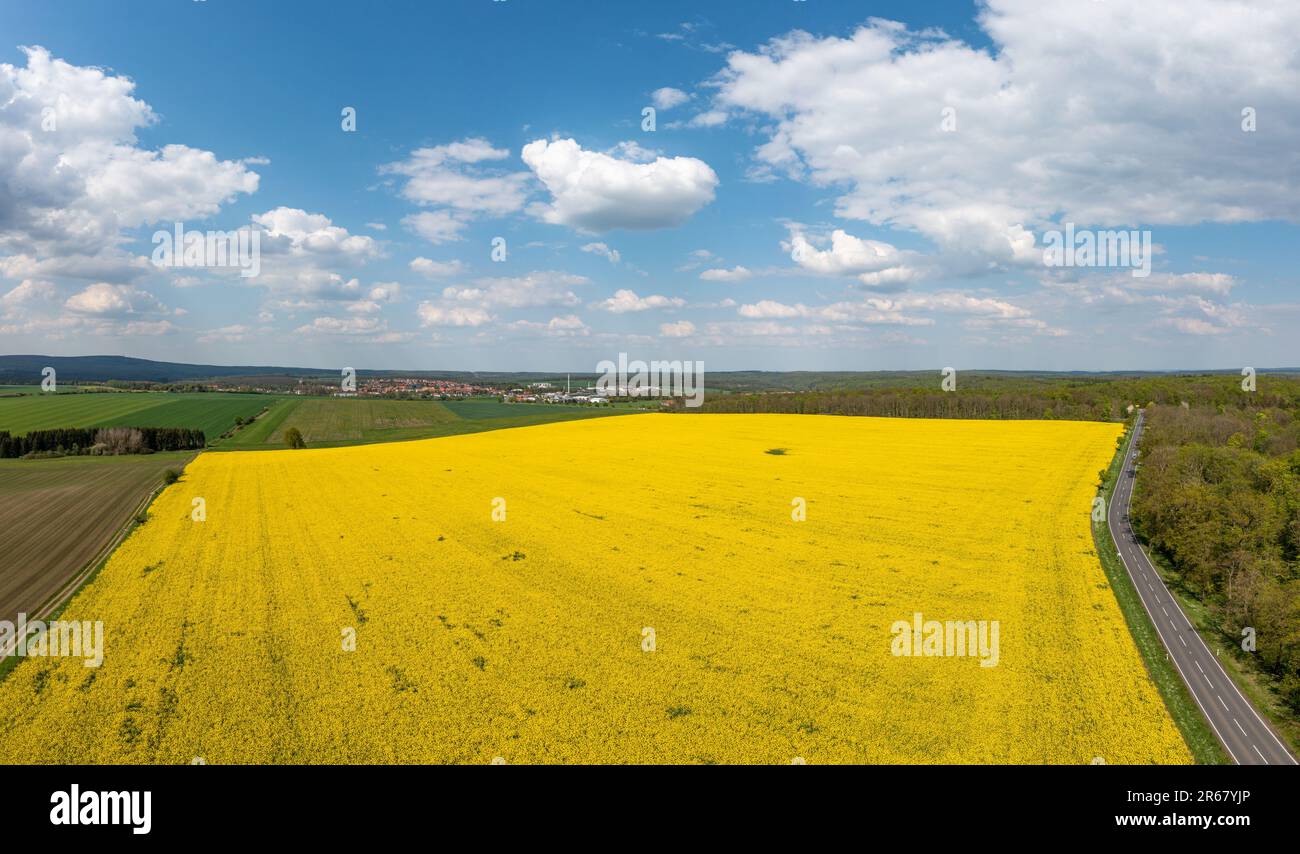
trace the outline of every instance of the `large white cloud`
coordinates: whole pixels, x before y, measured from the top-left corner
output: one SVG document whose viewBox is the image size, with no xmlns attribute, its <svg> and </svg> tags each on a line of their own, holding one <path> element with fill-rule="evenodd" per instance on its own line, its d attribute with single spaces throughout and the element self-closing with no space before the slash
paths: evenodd
<svg viewBox="0 0 1300 854">
<path fill-rule="evenodd" d="M 545 221 L 595 232 L 617 229 L 655 229 L 677 226 L 713 199 L 718 180 L 714 170 L 701 160 L 688 157 L 657 157 L 651 162 L 643 163 L 620 159 L 605 153 L 585 150 L 573 139 L 535 140 L 523 147 L 522 158 L 552 195 L 551 204 L 538 206 L 538 213 Z"/>
<path fill-rule="evenodd" d="M 378 243 L 369 236 L 350 234 L 348 230 L 335 224 L 325 215 L 287 207 L 281 207 L 253 216 L 253 221 L 262 227 L 268 238 L 281 240 L 284 249 L 292 255 L 362 259 L 378 257 L 381 253 Z"/>
<path fill-rule="evenodd" d="M 153 223 L 212 216 L 237 195 L 255 192 L 260 178 L 243 161 L 219 160 L 212 152 L 172 143 L 154 151 L 137 146 L 136 131 L 156 123 L 157 118 L 146 102 L 133 97 L 134 82 L 94 67 L 77 67 L 54 57 L 42 47 L 25 48 L 26 67 L 0 63 L 0 250 L 36 259 L 73 254 L 92 260 L 102 258 L 120 270 L 123 230 Z"/>
<path fill-rule="evenodd" d="M 890 244 L 877 241 L 860 239 L 840 229 L 832 231 L 830 247 L 819 251 L 800 230 L 792 233 L 789 246 L 792 259 L 802 267 L 810 271 L 830 275 L 859 275 L 870 272 L 875 272 L 899 264 L 901 259 L 899 251 Z"/>
<path fill-rule="evenodd" d="M 733 52 L 716 80 L 718 108 L 757 115 L 771 123 L 767 141 L 755 152 L 759 173 L 780 174 L 838 189 L 837 215 L 918 231 L 934 240 L 948 256 L 966 256 L 972 269 L 1036 262 L 1032 230 L 1064 221 L 1095 227 L 1300 219 L 1300 199 L 1288 177 L 1300 173 L 1300 65 L 1295 34 L 1300 31 L 1300 5 L 1282 0 L 1147 0 L 1141 4 L 1081 3 L 1074 0 L 989 0 L 978 19 L 994 45 L 991 52 L 933 32 L 916 33 L 895 22 L 872 21 L 846 37 L 816 37 L 799 31 L 773 40 L 757 52 Z M 1242 132 L 1242 110 L 1249 107 L 1257 113 L 1258 131 Z"/>
</svg>

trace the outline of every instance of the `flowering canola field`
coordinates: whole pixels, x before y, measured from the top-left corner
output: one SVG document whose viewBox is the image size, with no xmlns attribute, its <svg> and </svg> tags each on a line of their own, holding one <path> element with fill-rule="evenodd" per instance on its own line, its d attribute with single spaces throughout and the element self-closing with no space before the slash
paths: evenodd
<svg viewBox="0 0 1300 854">
<path fill-rule="evenodd" d="M 901 420 L 827 416 L 656 414 L 548 425 L 433 440 L 320 450 L 208 453 L 197 459 L 62 616 L 105 623 L 104 664 L 95 670 L 76 658 L 25 659 L 0 686 L 0 762 L 457 762 L 850 762 L 1177 763 L 1192 759 L 1144 669 L 1094 552 L 1088 524 L 1096 477 L 1112 456 L 1119 427 L 1096 423 Z M 927 620 L 998 621 L 997 666 L 982 666 L 977 656 L 894 656 L 890 626 L 919 612 Z M 206 520 L 192 520 L 193 499 L 204 499 Z"/>
</svg>

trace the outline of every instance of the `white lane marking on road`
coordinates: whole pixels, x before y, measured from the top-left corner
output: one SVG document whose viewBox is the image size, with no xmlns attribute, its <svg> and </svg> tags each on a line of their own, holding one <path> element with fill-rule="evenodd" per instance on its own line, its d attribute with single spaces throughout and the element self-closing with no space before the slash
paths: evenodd
<svg viewBox="0 0 1300 854">
<path fill-rule="evenodd" d="M 1265 722 L 1255 707 L 1253 703 L 1246 699 L 1238 686 L 1227 674 L 1217 657 L 1212 657 L 1212 660 L 1226 681 L 1259 723 L 1262 728 L 1270 735 L 1288 761 L 1293 765 L 1300 764 L 1273 730 Z M 1208 655 L 1208 648 L 1197 634 L 1197 639 L 1201 641 Z"/>
<path fill-rule="evenodd" d="M 1256 745 L 1252 744 L 1252 747 L 1255 751 L 1265 763 L 1266 764 L 1270 764 L 1260 751 Z"/>
<path fill-rule="evenodd" d="M 1218 729 L 1216 723 L 1209 715 L 1199 695 L 1195 689 L 1190 689 L 1194 700 L 1214 732 L 1216 736 L 1235 764 L 1241 764 L 1241 760 L 1237 757 Z M 1170 647 L 1151 611 L 1144 597 L 1138 596 L 1145 610 L 1163 645 Z M 1192 683 L 1185 674 L 1177 658 L 1171 656 L 1173 663 L 1184 683 L 1190 687 Z M 1131 447 L 1136 448 L 1136 442 L 1140 429 L 1140 415 L 1139 422 L 1135 427 L 1131 440 Z M 1125 561 L 1125 568 L 1130 580 L 1136 582 L 1132 574 L 1132 566 Z M 1114 540 L 1114 533 L 1109 514 L 1107 520 L 1109 530 Z M 1186 648 L 1187 643 L 1179 633 L 1179 639 Z M 1145 560 L 1145 553 L 1139 549 L 1139 553 Z"/>
<path fill-rule="evenodd" d="M 1199 663 L 1199 661 L 1194 661 L 1194 662 L 1200 671 L 1204 674 L 1204 670 Z"/>
<path fill-rule="evenodd" d="M 1166 618 L 1170 616 L 1167 610 L 1168 609 L 1165 609 L 1163 605 L 1161 605 L 1162 611 L 1166 616 Z M 1158 598 L 1157 601 L 1159 601 Z"/>
<path fill-rule="evenodd" d="M 1230 711 L 1226 705 L 1226 703 L 1222 700 L 1221 696 L 1216 693 L 1216 697 L 1219 701 L 1226 711 Z"/>
<path fill-rule="evenodd" d="M 1216 658 L 1214 662 L 1224 676 L 1226 682 L 1230 685 L 1233 690 L 1241 699 L 1244 705 L 1248 708 L 1259 723 L 1269 734 L 1282 750 L 1284 754 L 1291 764 L 1300 764 L 1287 748 L 1282 743 L 1280 739 L 1263 720 L 1258 711 L 1250 701 L 1246 700 L 1240 689 L 1231 678 L 1227 676 L 1226 672 Z M 1179 609 L 1179 614 L 1183 619 L 1188 628 L 1194 631 L 1195 627 L 1190 621 L 1185 612 Z M 1188 645 L 1180 633 L 1179 638 L 1180 641 L 1186 648 Z M 1202 645 L 1208 654 L 1209 650 L 1202 640 Z M 1258 754 L 1260 750 L 1254 745 L 1252 745 Z M 1201 640 L 1198 634 L 1196 639 Z M 1141 553 L 1145 558 L 1145 552 Z M 1221 703 L 1224 702 L 1219 698 Z M 1211 681 L 1207 678 L 1207 682 Z M 1213 686 L 1212 682 L 1209 683 Z M 1229 752 L 1231 756 L 1231 750 Z"/>
<path fill-rule="evenodd" d="M 1243 736 L 1247 736 L 1246 732 L 1237 719 L 1234 716 L 1233 721 L 1237 725 Z"/>
</svg>

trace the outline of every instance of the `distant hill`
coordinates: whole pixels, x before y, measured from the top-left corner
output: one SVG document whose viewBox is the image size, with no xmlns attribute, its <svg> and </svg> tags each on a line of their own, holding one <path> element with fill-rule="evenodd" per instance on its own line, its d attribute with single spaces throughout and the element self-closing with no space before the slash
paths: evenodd
<svg viewBox="0 0 1300 854">
<path fill-rule="evenodd" d="M 172 383 L 211 380 L 247 384 L 288 385 L 296 378 L 338 379 L 340 367 L 324 368 L 201 365 L 157 361 L 120 356 L 84 356 L 0 355 L 0 384 L 37 384 L 44 366 L 54 367 L 61 382 L 102 382 L 111 381 Z M 939 368 L 928 371 L 709 371 L 705 379 L 708 389 L 737 392 L 774 390 L 799 391 L 918 386 L 932 384 Z M 494 385 L 520 384 L 544 381 L 563 385 L 569 376 L 576 388 L 595 382 L 598 373 L 530 372 L 499 372 L 357 369 L 358 377 L 405 377 L 449 380 Z M 1007 371 L 970 369 L 961 372 L 965 383 L 977 378 L 993 380 L 1018 379 L 1096 381 L 1145 376 L 1239 374 L 1240 369 L 1185 371 Z M 1300 373 L 1298 368 L 1257 368 L 1257 373 Z"/>
<path fill-rule="evenodd" d="M 156 361 L 120 356 L 82 356 L 68 357 L 33 355 L 0 356 L 0 382 L 18 384 L 40 383 L 42 369 L 47 366 L 54 368 L 60 381 L 71 382 L 86 382 L 116 380 L 129 381 L 178 382 L 222 377 L 274 375 L 313 376 L 335 373 L 330 371 L 275 367 L 196 365 Z"/>
<path fill-rule="evenodd" d="M 341 367 L 315 368 L 272 366 L 227 366 L 174 363 L 120 356 L 86 356 L 0 355 L 0 384 L 35 384 L 41 381 L 43 367 L 54 367 L 60 382 L 104 382 L 114 380 L 130 382 L 184 382 L 217 379 L 245 379 L 251 382 L 259 378 L 325 378 L 337 380 Z M 489 383 L 529 382 L 547 380 L 564 382 L 565 374 L 534 372 L 407 371 L 357 369 L 359 377 L 415 377 Z M 572 374 L 574 383 L 594 381 L 596 374 Z"/>
</svg>

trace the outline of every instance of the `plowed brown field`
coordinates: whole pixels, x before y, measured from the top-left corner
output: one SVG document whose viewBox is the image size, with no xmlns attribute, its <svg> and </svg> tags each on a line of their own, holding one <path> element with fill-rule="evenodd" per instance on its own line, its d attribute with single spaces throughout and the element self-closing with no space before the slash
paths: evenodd
<svg viewBox="0 0 1300 854">
<path fill-rule="evenodd" d="M 165 468 L 181 470 L 194 454 L 188 453 L 162 453 L 143 456 L 103 457 L 76 457 L 45 460 L 0 460 L 0 619 L 13 620 L 19 612 L 31 614 L 79 573 L 110 542 L 142 500 L 161 482 Z"/>
</svg>

